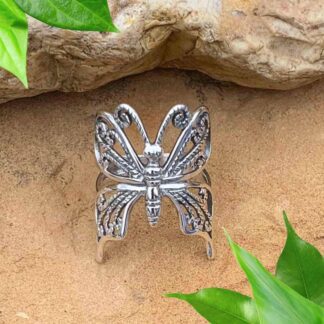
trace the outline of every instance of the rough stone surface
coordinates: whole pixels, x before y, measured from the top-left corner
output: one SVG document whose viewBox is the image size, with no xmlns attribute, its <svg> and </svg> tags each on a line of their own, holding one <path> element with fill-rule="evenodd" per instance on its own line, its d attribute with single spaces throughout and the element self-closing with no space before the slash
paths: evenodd
<svg viewBox="0 0 324 324">
<path fill-rule="evenodd" d="M 319 81 L 303 88 L 284 92 L 250 89 L 222 84 L 199 73 L 156 70 L 144 74 L 123 79 L 91 92 L 79 94 L 52 93 L 2 104 L 0 110 L 0 323 L 88 323 L 92 324 L 157 323 L 203 323 L 202 319 L 186 303 L 163 297 L 164 293 L 182 291 L 191 292 L 204 287 L 218 286 L 250 294 L 248 283 L 230 251 L 222 230 L 224 226 L 236 241 L 257 256 L 270 271 L 274 273 L 276 261 L 285 242 L 285 230 L 281 212 L 285 208 L 298 234 L 324 252 L 323 228 L 324 200 L 324 81 Z M 149 136 L 153 137 L 164 115 L 180 98 L 193 109 L 203 103 L 211 108 L 212 142 L 212 155 L 207 167 L 212 178 L 215 203 L 215 240 L 216 258 L 213 262 L 206 259 L 204 242 L 201 238 L 184 236 L 180 233 L 177 213 L 169 202 L 165 200 L 158 228 L 151 228 L 148 224 L 143 201 L 138 202 L 133 211 L 127 238 L 123 241 L 106 244 L 109 258 L 105 264 L 99 265 L 94 261 L 96 247 L 94 217 L 95 179 L 98 172 L 92 148 L 95 113 L 99 110 L 111 111 L 122 101 L 126 101 L 138 111 L 148 129 Z M 130 133 L 134 146 L 139 147 L 138 137 Z"/>
<path fill-rule="evenodd" d="M 4 101 L 19 97 L 30 96 L 44 92 L 56 90 L 67 91 L 83 91 L 95 88 L 122 77 L 160 67 L 172 67 L 198 70 L 216 79 L 230 81 L 249 87 L 280 89 L 288 89 L 309 83 L 321 77 L 324 72 L 324 2 L 312 0 L 292 0 L 288 1 L 276 0 L 153 0 L 132 0 L 116 1 L 109 1 L 115 23 L 122 31 L 118 34 L 66 31 L 46 26 L 34 20 L 30 19 L 30 35 L 28 69 L 30 89 L 25 91 L 19 82 L 6 72 L 0 71 L 0 101 Z"/>
</svg>

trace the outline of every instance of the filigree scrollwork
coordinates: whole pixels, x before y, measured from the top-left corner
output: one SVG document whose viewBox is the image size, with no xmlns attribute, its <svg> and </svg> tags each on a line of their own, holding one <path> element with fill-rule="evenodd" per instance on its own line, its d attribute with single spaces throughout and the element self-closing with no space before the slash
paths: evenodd
<svg viewBox="0 0 324 324">
<path fill-rule="evenodd" d="M 185 106 L 181 106 L 176 110 L 175 109 L 174 114 L 172 117 L 172 121 L 173 125 L 177 128 L 183 129 L 189 124 L 190 118 L 190 113 L 187 107 Z"/>
<path fill-rule="evenodd" d="M 123 104 L 118 106 L 114 114 L 115 119 L 120 127 L 123 129 L 131 126 L 133 119 L 135 119 L 134 115 L 133 117 L 130 110 L 128 106 Z"/>
<path fill-rule="evenodd" d="M 196 145 L 206 140 L 207 137 L 209 132 L 209 122 L 208 113 L 207 115 L 206 113 L 202 115 L 197 122 L 197 127 L 194 132 L 192 136 L 193 143 Z"/>
</svg>

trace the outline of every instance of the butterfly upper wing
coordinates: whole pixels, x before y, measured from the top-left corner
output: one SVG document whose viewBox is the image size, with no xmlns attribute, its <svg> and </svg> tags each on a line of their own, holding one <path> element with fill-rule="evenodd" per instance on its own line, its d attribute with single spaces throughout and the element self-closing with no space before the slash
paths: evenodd
<svg viewBox="0 0 324 324">
<path fill-rule="evenodd" d="M 166 181 L 176 181 L 188 179 L 198 174 L 205 165 L 210 155 L 211 150 L 210 141 L 210 122 L 208 109 L 204 107 L 200 107 L 195 113 L 191 119 L 187 118 L 188 122 L 184 124 L 185 126 L 179 136 L 175 146 L 169 156 L 163 167 L 162 172 Z"/>
<path fill-rule="evenodd" d="M 143 177 L 144 167 L 130 142 L 129 141 L 123 129 L 129 126 L 133 120 L 145 142 L 148 140 L 146 132 L 141 121 L 135 111 L 130 106 L 123 104 L 118 106 L 114 116 L 108 113 L 102 113 L 98 114 L 96 119 L 95 144 L 95 153 L 98 164 L 103 174 L 117 181 L 136 183 L 143 182 Z M 115 147 L 119 144 L 124 154 L 120 154 Z"/>
</svg>

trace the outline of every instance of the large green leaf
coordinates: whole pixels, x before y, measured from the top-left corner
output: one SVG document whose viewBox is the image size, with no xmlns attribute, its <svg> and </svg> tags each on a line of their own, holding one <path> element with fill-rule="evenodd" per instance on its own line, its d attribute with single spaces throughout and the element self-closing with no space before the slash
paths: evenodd
<svg viewBox="0 0 324 324">
<path fill-rule="evenodd" d="M 257 259 L 232 241 L 228 234 L 227 236 L 231 248 L 239 264 L 245 273 L 252 288 L 253 293 L 261 323 L 278 324 L 284 324 L 291 323 L 295 324 L 300 323 L 311 324 L 324 323 L 324 309 L 300 295 L 295 291 L 275 277 L 265 269 Z"/>
<path fill-rule="evenodd" d="M 187 294 L 175 293 L 169 294 L 166 296 L 177 298 L 186 301 L 192 305 L 196 311 L 208 320 L 209 322 L 222 324 L 227 323 L 236 324 L 255 323 L 259 323 L 258 316 L 254 301 L 249 297 L 230 290 L 215 288 L 200 289 L 197 293 Z"/>
<path fill-rule="evenodd" d="M 277 278 L 279 279 L 303 296 L 323 306 L 324 306 L 324 258 L 315 247 L 301 239 L 296 233 L 289 222 L 285 212 L 284 214 L 284 218 L 287 230 L 287 238 L 285 246 L 279 259 L 277 264 L 276 273 Z"/>
<path fill-rule="evenodd" d="M 101 32 L 109 31 L 114 32 L 118 31 L 114 25 L 111 18 L 107 2 L 107 0 L 29 0 L 15 0 L 22 10 L 31 16 L 49 25 L 66 29 L 92 31 L 103 31 Z"/>
<path fill-rule="evenodd" d="M 0 3 L 0 66 L 13 74 L 21 80 L 25 87 L 28 87 L 26 71 L 26 61 L 28 37 L 28 29 L 27 20 L 25 15 L 12 0 L 1 0 Z"/>
</svg>

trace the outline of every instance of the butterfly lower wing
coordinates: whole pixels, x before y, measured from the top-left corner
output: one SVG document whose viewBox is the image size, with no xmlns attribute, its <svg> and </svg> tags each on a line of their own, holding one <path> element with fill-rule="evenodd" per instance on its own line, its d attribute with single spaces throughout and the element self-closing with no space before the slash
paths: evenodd
<svg viewBox="0 0 324 324">
<path fill-rule="evenodd" d="M 207 246 L 207 254 L 209 258 L 213 258 L 212 233 L 212 214 L 213 216 L 212 194 L 210 188 L 207 184 L 193 183 L 186 183 L 184 187 L 179 189 L 173 189 L 171 184 L 168 190 L 166 186 L 162 193 L 171 199 L 175 206 L 179 214 L 180 220 L 180 227 L 183 233 L 187 235 L 200 235 L 206 240 Z"/>
<path fill-rule="evenodd" d="M 190 120 L 188 116 L 186 125 L 182 131 L 177 141 L 175 146 L 163 167 L 163 173 L 166 180 L 171 179 L 174 181 L 185 180 L 193 177 L 198 174 L 205 165 L 210 155 L 211 150 L 210 139 L 210 124 L 208 108 L 202 107 L 198 109 Z"/>
<path fill-rule="evenodd" d="M 135 183 L 139 183 L 143 181 L 143 177 L 144 167 L 130 142 L 125 134 L 124 129 L 130 126 L 132 122 L 134 122 L 142 137 L 145 143 L 148 141 L 146 132 L 140 119 L 133 108 L 125 104 L 121 104 L 117 108 L 114 115 L 107 113 L 102 113 L 98 114 L 96 119 L 95 142 L 95 153 L 97 161 L 102 173 L 116 181 Z"/>
<path fill-rule="evenodd" d="M 116 184 L 118 185 L 111 185 L 102 189 L 98 194 L 95 209 L 95 213 L 97 229 L 98 246 L 97 255 L 97 261 L 102 262 L 104 253 L 103 252 L 105 243 L 110 240 L 122 240 L 126 235 L 127 231 L 129 214 L 133 206 L 139 198 L 143 195 L 145 191 L 138 187 L 130 185 Z"/>
</svg>

